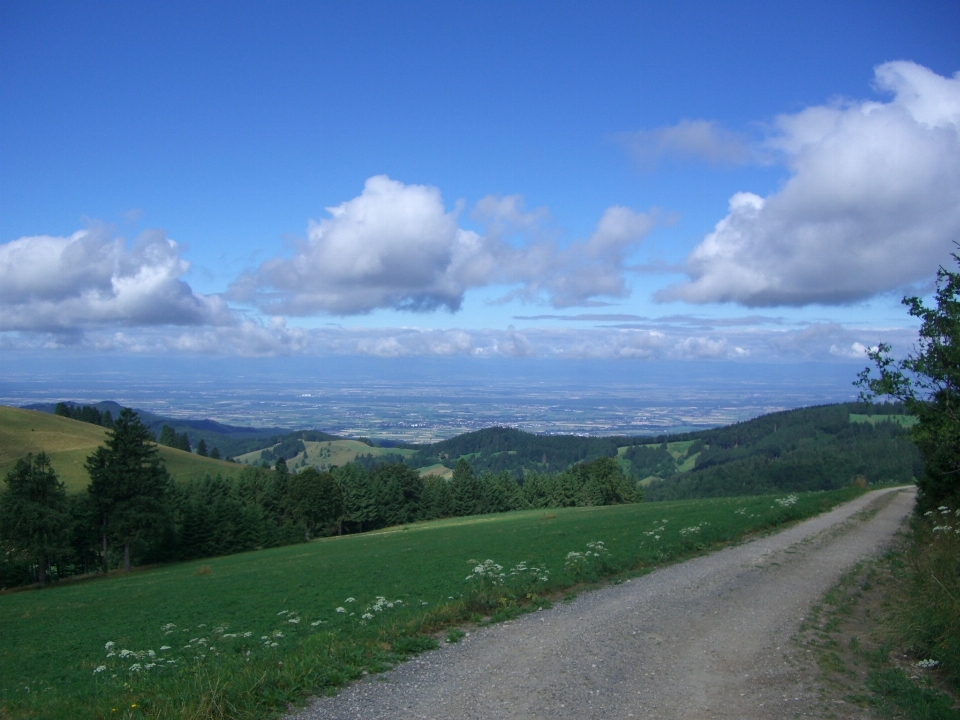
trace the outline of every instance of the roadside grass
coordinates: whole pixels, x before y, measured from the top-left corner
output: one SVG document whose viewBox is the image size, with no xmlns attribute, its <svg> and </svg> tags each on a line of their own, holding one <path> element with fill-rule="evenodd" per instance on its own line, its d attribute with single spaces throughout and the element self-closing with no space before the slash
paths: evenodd
<svg viewBox="0 0 960 720">
<path fill-rule="evenodd" d="M 82 492 L 89 483 L 89 476 L 84 467 L 87 457 L 106 441 L 107 431 L 102 427 L 42 412 L 0 406 L 0 479 L 15 466 L 16 461 L 28 453 L 46 452 L 54 469 L 69 493 Z M 179 483 L 201 478 L 207 473 L 214 477 L 218 472 L 226 478 L 241 473 L 241 466 L 188 453 L 159 445 L 160 455 L 172 477 Z"/>
<path fill-rule="evenodd" d="M 602 507 L 527 511 L 414 524 L 376 532 L 156 568 L 101 580 L 0 596 L 0 718 L 260 718 L 273 716 L 312 694 L 329 692 L 367 672 L 380 672 L 410 656 L 458 638 L 458 625 L 506 619 L 614 578 L 633 576 L 824 511 L 862 493 L 852 488 L 826 493 L 730 498 Z"/>
<path fill-rule="evenodd" d="M 803 624 L 795 642 L 810 652 L 820 671 L 821 691 L 825 701 L 823 717 L 845 717 L 842 702 L 871 710 L 876 716 L 906 718 L 912 720 L 955 720 L 960 717 L 960 609 L 956 599 L 960 597 L 960 523 L 955 512 L 948 510 L 912 520 L 908 532 L 899 536 L 895 547 L 881 558 L 858 565 L 825 595 Z"/>
</svg>

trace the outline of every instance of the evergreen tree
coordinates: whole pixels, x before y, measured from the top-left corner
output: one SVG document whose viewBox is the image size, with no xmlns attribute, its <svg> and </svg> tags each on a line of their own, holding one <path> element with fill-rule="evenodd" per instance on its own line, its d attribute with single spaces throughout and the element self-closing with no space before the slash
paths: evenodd
<svg viewBox="0 0 960 720">
<path fill-rule="evenodd" d="M 459 458 L 453 470 L 450 488 L 452 494 L 454 514 L 458 516 L 468 516 L 482 512 L 482 499 L 481 488 L 470 464 L 465 459 Z"/>
<path fill-rule="evenodd" d="M 210 451 L 209 456 L 213 459 L 217 459 L 217 460 L 221 459 L 221 455 L 219 450 L 215 445 Z"/>
<path fill-rule="evenodd" d="M 163 533 L 169 520 L 166 498 L 170 484 L 169 476 L 159 457 L 150 433 L 133 410 L 124 408 L 119 415 L 104 446 L 98 447 L 94 454 L 87 458 L 86 467 L 91 479 L 88 491 L 101 516 L 101 531 L 105 564 L 108 540 L 115 540 L 124 546 L 124 570 L 130 570 L 132 544 L 153 541 Z"/>
<path fill-rule="evenodd" d="M 67 509 L 64 485 L 60 482 L 45 453 L 41 452 L 35 457 L 29 454 L 19 460 L 5 478 L 6 487 L 0 495 L 0 541 L 16 556 L 38 565 L 38 581 L 42 584 L 46 582 L 46 572 L 51 558 L 67 552 L 69 548 L 71 523 Z"/>
<path fill-rule="evenodd" d="M 354 462 L 334 469 L 332 473 L 340 485 L 343 498 L 343 513 L 340 523 L 342 528 L 349 532 L 359 532 L 372 529 L 376 526 L 378 516 L 376 499 L 371 479 L 365 470 Z"/>
<path fill-rule="evenodd" d="M 292 519 L 303 526 L 306 541 L 332 526 L 338 525 L 343 513 L 343 496 L 340 486 L 330 472 L 319 473 L 314 467 L 309 467 L 290 477 L 286 486 L 286 507 Z"/>
<path fill-rule="evenodd" d="M 159 438 L 159 444 L 169 447 L 178 447 L 178 438 L 176 432 L 170 425 L 163 424 Z"/>
<path fill-rule="evenodd" d="M 372 477 L 377 504 L 377 509 L 380 523 L 385 526 L 405 524 L 413 522 L 421 517 L 421 497 L 423 490 L 423 480 L 416 471 L 403 464 L 397 463 L 380 465 L 375 470 Z"/>
<path fill-rule="evenodd" d="M 197 445 L 197 452 L 198 456 L 208 457 L 208 453 L 207 446 L 204 439 L 201 438 Z"/>
</svg>

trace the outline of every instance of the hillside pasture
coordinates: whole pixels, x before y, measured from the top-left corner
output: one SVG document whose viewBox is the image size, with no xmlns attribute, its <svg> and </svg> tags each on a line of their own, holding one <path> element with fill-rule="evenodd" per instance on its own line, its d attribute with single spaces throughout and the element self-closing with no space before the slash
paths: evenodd
<svg viewBox="0 0 960 720">
<path fill-rule="evenodd" d="M 328 468 L 332 466 L 342 466 L 355 460 L 357 456 L 369 454 L 375 458 L 391 455 L 411 455 L 414 451 L 406 449 L 385 448 L 373 447 L 357 440 L 334 440 L 332 441 L 303 441 L 305 451 L 286 461 L 289 468 L 294 471 L 299 467 L 308 465 L 321 469 Z M 246 453 L 235 458 L 238 463 L 245 464 L 260 464 L 262 449 L 252 452 Z M 271 450 L 277 446 L 275 445 L 264 449 Z"/>
<path fill-rule="evenodd" d="M 874 414 L 872 415 L 851 413 L 848 420 L 852 423 L 868 423 L 872 425 L 884 422 L 890 422 L 898 424 L 905 428 L 910 428 L 918 423 L 918 417 L 911 415 Z"/>
<path fill-rule="evenodd" d="M 90 481 L 84 466 L 87 457 L 106 441 L 108 431 L 103 427 L 37 411 L 0 406 L 0 478 L 14 467 L 17 460 L 29 453 L 45 452 L 50 458 L 52 466 L 70 493 L 83 491 Z M 200 479 L 206 474 L 215 475 L 219 473 L 226 477 L 237 475 L 243 469 L 238 465 L 199 456 L 159 445 L 160 456 L 171 476 L 178 482 Z"/>
<path fill-rule="evenodd" d="M 633 575 L 830 508 L 859 494 L 855 489 L 795 496 L 747 497 L 521 512 L 419 523 L 367 534 L 329 538 L 306 544 L 160 567 L 42 590 L 0 595 L 0 717 L 91 718 L 207 718 L 228 707 L 230 717 L 266 718 L 309 694 L 327 691 L 366 672 L 381 671 L 412 653 L 436 645 L 436 632 L 465 622 L 504 619 L 568 590 L 621 574 Z M 504 581 L 484 571 L 487 559 L 503 568 Z"/>
</svg>

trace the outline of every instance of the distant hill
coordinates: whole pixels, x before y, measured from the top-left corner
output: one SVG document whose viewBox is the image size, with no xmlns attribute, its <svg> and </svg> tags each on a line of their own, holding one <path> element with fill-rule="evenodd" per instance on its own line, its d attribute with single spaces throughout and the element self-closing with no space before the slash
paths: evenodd
<svg viewBox="0 0 960 720">
<path fill-rule="evenodd" d="M 98 426 L 38 411 L 0 406 L 0 477 L 5 476 L 19 458 L 29 453 L 47 452 L 53 466 L 70 493 L 84 490 L 90 480 L 83 466 L 87 457 L 106 440 L 107 429 Z M 180 482 L 201 478 L 206 474 L 228 477 L 238 474 L 243 469 L 239 465 L 202 457 L 160 445 L 160 454 L 172 477 Z"/>
<path fill-rule="evenodd" d="M 169 425 L 179 434 L 185 432 L 194 448 L 202 438 L 209 448 L 217 447 L 222 457 L 232 457 L 273 445 L 291 431 L 281 428 L 263 428 L 236 426 L 217 422 L 209 419 L 197 420 L 186 420 L 161 416 L 141 409 L 136 409 L 141 421 L 159 438 L 163 425 Z M 108 410 L 115 419 L 123 407 L 114 401 L 102 401 L 91 405 L 102 413 Z M 54 414 L 56 403 L 39 403 L 23 407 L 45 413 Z M 78 408 L 81 404 L 66 400 L 65 405 Z"/>
<path fill-rule="evenodd" d="M 860 481 L 868 483 L 893 482 L 910 483 L 922 470 L 920 455 L 905 429 L 913 422 L 898 405 L 866 406 L 857 402 L 804 408 L 771 414 L 726 427 L 662 439 L 668 446 L 645 446 L 652 451 L 676 448 L 681 440 L 689 444 L 685 453 L 676 459 L 676 470 L 671 473 L 667 462 L 658 477 L 646 484 L 647 499 L 657 500 L 758 494 L 786 491 L 828 490 Z M 653 453 L 647 453 L 644 458 L 654 463 Z"/>
<path fill-rule="evenodd" d="M 903 406 L 848 403 L 781 411 L 722 428 L 656 437 L 617 437 L 539 436 L 509 428 L 489 428 L 418 448 L 405 462 L 415 467 L 452 468 L 460 457 L 466 459 L 476 471 L 508 471 L 518 477 L 531 472 L 559 472 L 574 463 L 615 456 L 625 470 L 644 482 L 649 500 L 825 489 L 845 486 L 861 477 L 866 482 L 911 482 L 921 470 L 919 453 L 905 431 L 915 420 L 904 414 Z"/>
<path fill-rule="evenodd" d="M 459 458 L 467 459 L 476 473 L 506 471 L 519 479 L 531 473 L 557 473 L 576 463 L 615 456 L 623 470 L 642 481 L 650 500 L 825 489 L 847 485 L 861 477 L 864 482 L 910 482 L 921 470 L 920 457 L 906 430 L 915 419 L 905 415 L 902 406 L 847 403 L 773 413 L 722 428 L 656 437 L 621 437 L 541 436 L 510 428 L 493 427 L 425 445 L 382 446 L 367 439 L 347 439 L 317 431 L 277 432 L 276 428 L 243 428 L 210 421 L 179 421 L 143 412 L 140 416 L 157 434 L 164 423 L 189 434 L 194 445 L 202 437 L 209 447 L 218 446 L 223 456 L 235 457 L 242 463 L 273 463 L 282 456 L 292 471 L 309 465 L 323 469 L 355 461 L 367 468 L 381 462 L 402 462 L 423 472 L 448 476 Z M 47 454 L 61 453 L 53 464 L 72 488 L 85 486 L 84 458 L 103 440 L 103 428 L 45 414 L 46 419 L 70 424 L 42 427 L 49 434 Z M 163 447 L 169 470 L 179 478 L 200 477 L 206 472 L 229 475 L 239 471 L 239 467 Z M 20 448 L 41 448 L 21 430 L 12 440 L 5 417 L 0 414 L 0 471 L 12 467 Z M 97 403 L 97 409 L 116 415 L 121 407 L 115 403 Z"/>
</svg>

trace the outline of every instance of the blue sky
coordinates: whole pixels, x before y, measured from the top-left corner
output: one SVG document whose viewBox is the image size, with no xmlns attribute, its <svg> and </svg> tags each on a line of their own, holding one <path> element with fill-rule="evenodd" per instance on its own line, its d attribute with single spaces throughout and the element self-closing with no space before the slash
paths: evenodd
<svg viewBox="0 0 960 720">
<path fill-rule="evenodd" d="M 543 3 L 539 2 L 251 3 L 25 3 L 0 1 L 0 344 L 6 357 L 90 353 L 197 356 L 338 355 L 757 361 L 809 360 L 863 363 L 863 350 L 882 339 L 906 349 L 916 332 L 899 301 L 905 293 L 925 293 L 960 236 L 960 14 L 955 3 Z"/>
</svg>

